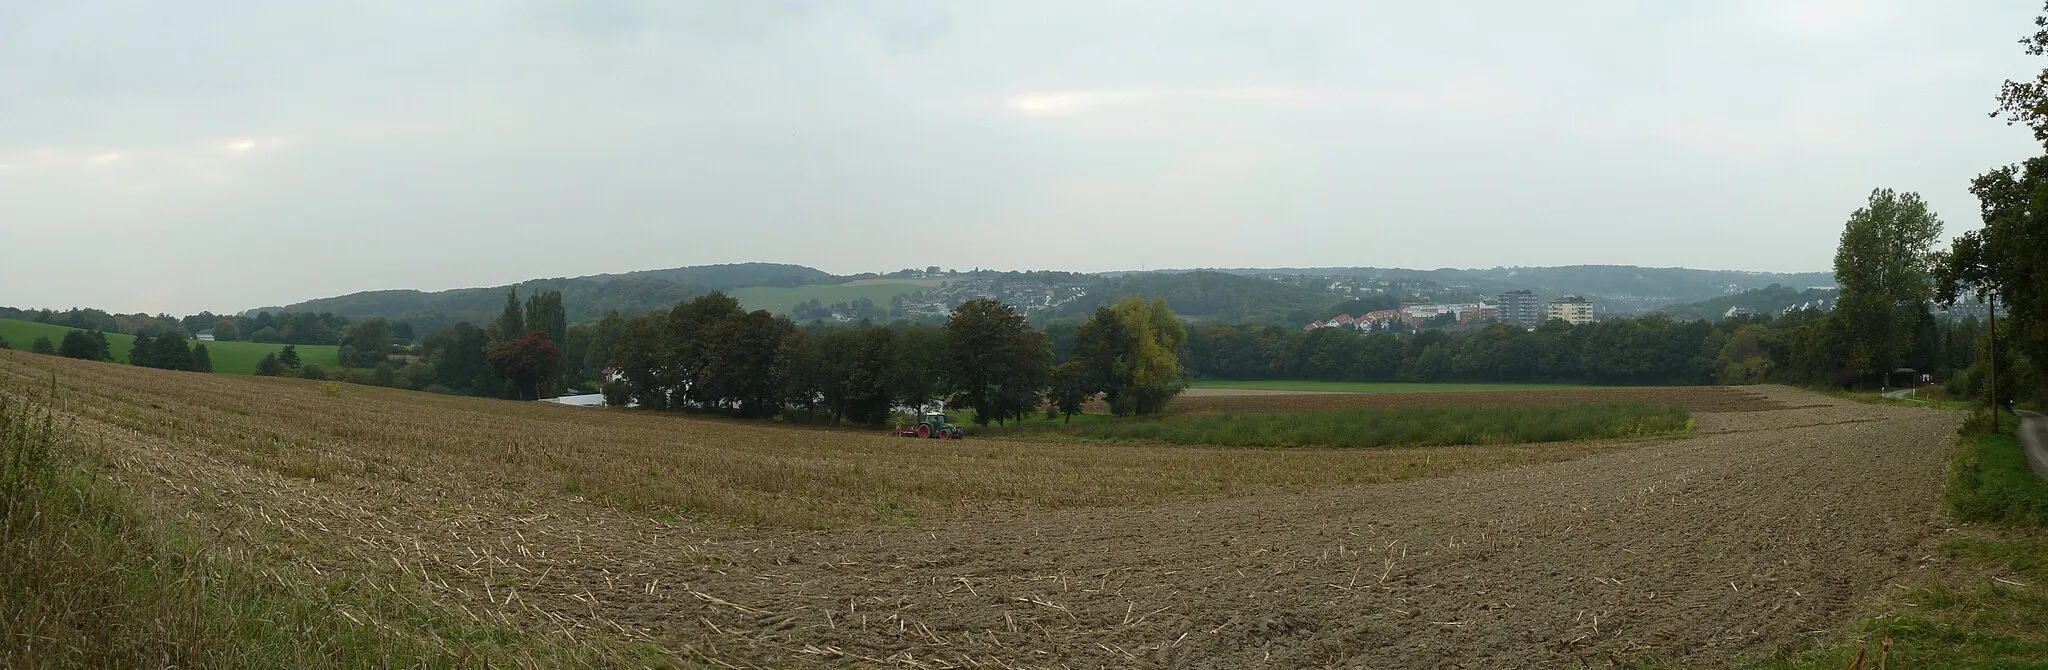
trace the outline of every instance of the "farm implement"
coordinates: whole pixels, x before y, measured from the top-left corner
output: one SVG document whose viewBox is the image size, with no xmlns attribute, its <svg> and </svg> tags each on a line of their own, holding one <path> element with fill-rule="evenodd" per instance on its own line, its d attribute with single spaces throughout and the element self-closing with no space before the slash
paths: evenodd
<svg viewBox="0 0 2048 670">
<path fill-rule="evenodd" d="M 964 437 L 964 432 L 950 421 L 949 417 L 942 413 L 929 413 L 924 415 L 922 420 L 917 425 L 890 430 L 890 435 L 894 436 L 927 439 L 960 439 Z"/>
</svg>

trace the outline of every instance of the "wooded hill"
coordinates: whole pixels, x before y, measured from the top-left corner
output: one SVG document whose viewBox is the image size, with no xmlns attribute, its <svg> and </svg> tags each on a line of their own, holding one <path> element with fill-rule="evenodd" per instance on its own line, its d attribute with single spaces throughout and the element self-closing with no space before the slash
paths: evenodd
<svg viewBox="0 0 2048 670">
<path fill-rule="evenodd" d="M 1549 267 L 1500 267 L 1481 269 L 1445 269 L 1425 270 L 1365 267 L 1345 268 L 1242 268 L 1213 270 L 1251 276 L 1291 275 L 1332 278 L 1353 278 L 1410 286 L 1411 292 L 1428 293 L 1430 285 L 1444 289 L 1440 299 L 1446 301 L 1494 296 L 1506 291 L 1528 289 L 1545 298 L 1576 294 L 1593 300 L 1605 311 L 1625 313 L 1648 311 L 1669 305 L 1707 300 L 1776 284 L 1801 290 L 1811 287 L 1831 287 L 1836 285 L 1832 272 L 1780 273 L 1679 268 L 1654 268 L 1619 265 L 1577 265 Z"/>
<path fill-rule="evenodd" d="M 1415 270 L 1392 268 L 1247 268 L 1190 271 L 1116 272 L 1066 277 L 1086 284 L 1086 296 L 1033 316 L 1033 320 L 1086 314 L 1126 297 L 1165 298 L 1179 315 L 1195 321 L 1288 324 L 1335 316 L 1321 313 L 1344 301 L 1365 297 L 1394 301 L 1471 301 L 1526 287 L 1547 298 L 1577 293 L 1595 301 L 1604 312 L 1627 313 L 1716 299 L 1775 284 L 1800 289 L 1834 285 L 1831 273 L 1773 273 L 1622 266 L 1570 266 L 1562 267 Z M 754 287 L 796 287 L 915 275 L 915 271 L 841 276 L 804 266 L 762 262 L 673 268 L 567 278 L 535 279 L 512 285 L 427 292 L 409 289 L 370 291 L 251 311 L 326 313 L 353 318 L 376 316 L 412 323 L 422 334 L 462 321 L 486 323 L 497 313 L 507 290 L 516 286 L 521 294 L 554 291 L 562 293 L 571 323 L 587 323 L 614 309 L 629 317 L 712 292 Z M 953 281 L 1022 276 L 1017 273 L 978 271 L 945 273 L 944 278 Z"/>
<path fill-rule="evenodd" d="M 1741 293 L 1695 302 L 1670 305 L 1653 310 L 1680 321 L 1699 320 L 1717 321 L 1728 316 L 1731 309 L 1740 309 L 1756 315 L 1775 315 L 1794 308 L 1822 309 L 1839 296 L 1839 290 L 1831 288 L 1810 288 L 1802 289 L 1773 284 L 1764 288 L 1745 291 Z"/>
</svg>

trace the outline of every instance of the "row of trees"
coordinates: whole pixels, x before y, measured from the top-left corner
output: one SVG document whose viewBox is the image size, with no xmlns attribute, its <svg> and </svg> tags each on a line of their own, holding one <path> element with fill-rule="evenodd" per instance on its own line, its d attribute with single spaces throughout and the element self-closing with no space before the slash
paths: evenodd
<svg viewBox="0 0 2048 670">
<path fill-rule="evenodd" d="M 1107 390 L 1118 413 L 1157 413 L 1180 387 L 1178 355 L 1186 335 L 1166 304 L 1133 300 L 1101 310 L 1081 328 L 1086 355 L 1054 369 L 1051 343 L 1010 306 L 994 300 L 969 300 L 954 310 L 943 326 L 910 325 L 883 327 L 864 322 L 852 327 L 808 332 L 765 311 L 746 312 L 732 297 L 712 293 L 677 305 L 673 309 L 623 321 L 609 363 L 619 377 L 603 386 L 608 403 L 723 412 L 747 418 L 801 412 L 804 419 L 881 424 L 900 408 L 924 408 L 939 402 L 950 408 L 972 408 L 979 424 L 1018 420 L 1044 408 L 1049 398 L 1068 413 L 1077 412 L 1083 398 Z"/>
<path fill-rule="evenodd" d="M 2015 164 L 1998 167 L 1976 177 L 1970 187 L 1979 200 L 1983 228 L 1961 235 L 1932 259 L 1935 269 L 1934 295 L 1943 305 L 1973 299 L 1991 303 L 1994 325 L 1988 327 L 1992 347 L 1986 354 L 1985 384 L 1998 378 L 1994 404 L 2027 396 L 2048 403 L 2048 391 L 2040 383 L 2048 377 L 2048 155 L 2039 155 Z M 2012 124 L 2026 125 L 2048 151 L 2048 68 L 2029 81 L 2005 81 L 1998 96 L 1996 113 Z M 2029 55 L 2048 55 L 2048 30 L 2042 30 L 2021 41 Z M 2007 318 L 1996 319 L 2002 307 Z"/>
<path fill-rule="evenodd" d="M 1918 195 L 1879 189 L 1847 220 L 1834 264 L 1841 295 L 1832 311 L 1799 310 L 1780 316 L 1743 317 L 1719 322 L 1673 320 L 1658 314 L 1572 326 L 1556 320 L 1533 332 L 1502 324 L 1474 331 L 1360 334 L 1338 328 L 1303 332 L 1277 327 L 1215 325 L 1196 327 L 1190 338 L 1187 363 L 1195 375 L 1239 379 L 1284 378 L 1371 381 L 1465 381 L 1675 385 L 1773 382 L 1838 386 L 1883 385 L 1885 374 L 1901 367 L 1950 378 L 1985 364 L 1975 356 L 1983 330 L 1974 319 L 1954 320 L 1935 316 L 1934 246 L 1942 225 Z"/>
<path fill-rule="evenodd" d="M 412 346 L 400 345 L 409 334 L 381 317 L 369 317 L 345 327 L 337 334 L 339 370 L 328 370 L 316 365 L 302 365 L 289 344 L 282 356 L 271 356 L 259 362 L 259 374 L 342 379 L 351 382 L 455 394 L 525 399 L 549 396 L 562 389 L 580 386 L 594 387 L 595 371 L 583 364 L 583 350 L 566 351 L 562 341 L 590 343 L 593 331 L 621 322 L 615 314 L 591 326 L 567 327 L 561 294 L 553 292 L 534 293 L 522 304 L 515 289 L 507 294 L 504 312 L 486 329 L 464 321 L 432 332 Z"/>
<path fill-rule="evenodd" d="M 173 331 L 154 338 L 146 334 L 137 336 L 130 350 L 128 362 L 132 365 L 162 369 L 203 372 L 213 372 L 213 367 L 209 351 L 204 344 L 190 347 L 181 334 Z M 54 343 L 46 336 L 39 336 L 31 343 L 31 351 L 38 354 L 57 355 L 75 359 L 110 362 L 114 360 L 111 344 L 103 332 L 96 330 L 70 330 L 65 333 L 60 344 Z M 0 349 L 8 348 L 4 340 L 0 340 Z"/>
<path fill-rule="evenodd" d="M 180 318 L 165 314 L 118 314 L 90 308 L 74 308 L 62 311 L 43 309 L 20 309 L 0 307 L 0 319 L 11 319 L 58 325 L 77 329 L 156 337 L 168 333 L 175 333 L 189 340 L 198 334 L 210 332 L 215 340 L 302 344 L 335 344 L 352 322 L 348 318 L 325 312 L 263 312 L 253 316 L 221 315 L 205 312 Z M 386 327 L 394 341 L 409 342 L 414 338 L 413 326 L 405 321 L 387 323 Z"/>
<path fill-rule="evenodd" d="M 213 366 L 208 348 L 203 343 L 190 347 L 182 334 L 176 331 L 169 331 L 155 338 L 145 335 L 137 335 L 129 354 L 129 364 L 160 369 L 200 372 L 213 372 Z"/>
</svg>

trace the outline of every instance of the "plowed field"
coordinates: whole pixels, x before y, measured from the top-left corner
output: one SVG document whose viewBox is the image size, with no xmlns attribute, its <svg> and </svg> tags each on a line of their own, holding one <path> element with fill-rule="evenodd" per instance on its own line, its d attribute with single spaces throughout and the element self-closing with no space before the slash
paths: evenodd
<svg viewBox="0 0 2048 670">
<path fill-rule="evenodd" d="M 600 639 L 638 640 L 677 658 L 724 667 L 1265 667 L 1478 668 L 1601 665 L 1663 659 L 1691 667 L 1766 656 L 1841 629 L 1892 579 L 1917 568 L 1925 541 L 1942 528 L 1938 499 L 1946 455 L 1959 414 L 1848 403 L 1788 388 L 1711 391 L 1725 411 L 1700 414 L 1697 438 L 1587 447 L 1571 456 L 1455 469 L 1446 476 L 1352 485 L 1316 480 L 1297 489 L 1144 494 L 1080 504 L 967 497 L 943 519 L 810 531 L 658 516 L 519 474 L 544 463 L 578 463 L 574 437 L 523 440 L 518 428 L 569 425 L 593 453 L 671 425 L 680 451 L 711 438 L 785 440 L 788 477 L 816 476 L 804 462 L 832 457 L 855 462 L 908 446 L 855 435 L 301 384 L 132 370 L 0 353 L 0 391 L 24 389 L 60 372 L 66 419 L 109 452 L 118 477 L 172 518 L 292 579 L 350 579 L 461 615 L 498 617 L 574 644 Z M 1062 462 L 1086 455 L 1049 449 L 1047 467 L 1121 488 L 1120 467 L 1097 470 Z M 918 459 L 987 458 L 998 485 L 1029 489 L 987 451 L 931 451 Z M 762 476 L 720 485 L 802 493 L 802 483 Z M 1231 461 L 1239 468 L 1326 468 L 1339 461 Z M 671 463 L 633 450 L 605 457 L 635 469 Z M 1029 453 L 1039 445 L 988 443 L 945 447 Z M 393 436 L 418 424 L 443 433 L 402 442 Z M 1170 452 L 1101 446 L 1099 454 Z M 316 454 L 308 473 L 294 467 L 297 455 Z M 688 469 L 649 477 L 693 477 Z"/>
<path fill-rule="evenodd" d="M 1248 392 L 1227 390 L 1192 393 L 1175 400 L 1169 409 L 1181 413 L 1263 412 L 1284 412 L 1439 405 L 1502 405 L 1521 404 L 1549 405 L 1587 402 L 1610 403 L 1633 402 L 1679 406 L 1693 412 L 1727 412 L 1777 410 L 1793 407 L 1782 400 L 1773 399 L 1749 387 L 1658 387 L 1654 388 L 1614 388 L 1536 391 L 1426 393 L 1294 393 L 1275 391 Z M 1809 399 L 1795 402 L 1806 406 L 1820 402 Z"/>
</svg>

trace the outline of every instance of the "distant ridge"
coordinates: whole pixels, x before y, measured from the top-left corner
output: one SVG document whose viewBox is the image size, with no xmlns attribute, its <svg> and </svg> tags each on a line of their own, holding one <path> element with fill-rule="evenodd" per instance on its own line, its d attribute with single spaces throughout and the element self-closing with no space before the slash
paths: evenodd
<svg viewBox="0 0 2048 670">
<path fill-rule="evenodd" d="M 1599 265 L 1424 270 L 1364 267 L 1183 269 L 1109 272 L 1073 276 L 1092 283 L 1087 298 L 1058 311 L 1066 316 L 1127 295 L 1170 298 L 1170 302 L 1190 308 L 1182 314 L 1203 314 L 1216 319 L 1249 318 L 1273 322 L 1286 321 L 1274 307 L 1286 307 L 1285 312 L 1313 311 L 1359 296 L 1361 291 L 1379 292 L 1415 301 L 1480 299 L 1510 290 L 1529 289 L 1546 298 L 1578 294 L 1595 301 L 1602 312 L 1631 313 L 1711 300 L 1776 285 L 1800 289 L 1835 286 L 1831 272 L 1786 273 Z M 353 318 L 373 316 L 410 320 L 422 333 L 460 321 L 486 323 L 500 311 L 506 290 L 516 287 L 522 295 L 537 291 L 562 291 L 570 322 L 587 322 L 615 309 L 628 316 L 662 308 L 704 293 L 758 287 L 795 287 L 901 275 L 917 271 L 841 276 L 799 264 L 735 263 L 527 280 L 517 284 L 426 292 L 408 289 L 367 291 L 248 311 L 331 312 Z M 1170 277 L 1194 273 L 1237 276 L 1245 281 L 1164 281 Z M 947 274 L 949 280 L 985 278 L 1012 273 L 980 270 Z"/>
</svg>

